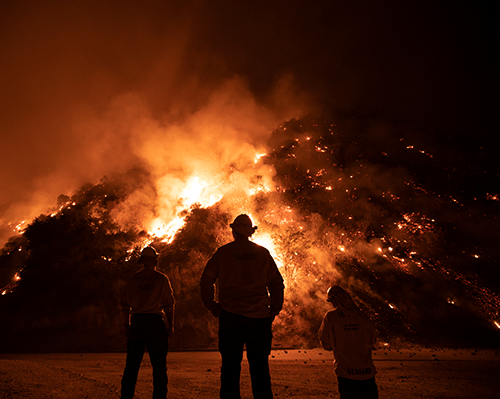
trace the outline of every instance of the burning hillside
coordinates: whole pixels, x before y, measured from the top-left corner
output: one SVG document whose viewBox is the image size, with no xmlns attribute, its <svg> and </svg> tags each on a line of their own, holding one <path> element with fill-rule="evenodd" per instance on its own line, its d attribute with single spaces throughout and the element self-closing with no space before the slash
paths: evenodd
<svg viewBox="0 0 500 399">
<path fill-rule="evenodd" d="M 217 167 L 202 162 L 191 170 L 158 176 L 138 167 L 120 175 L 104 177 L 99 184 L 85 186 L 71 197 L 60 195 L 57 208 L 25 225 L 2 249 L 0 260 L 1 309 L 5 326 L 0 333 L 3 351 L 80 350 L 123 350 L 118 299 L 127 277 L 138 268 L 136 261 L 141 248 L 152 243 L 161 254 L 159 268 L 170 276 L 177 302 L 175 330 L 171 345 L 176 349 L 215 348 L 217 324 L 200 302 L 198 282 L 203 267 L 216 248 L 230 240 L 228 224 L 235 214 L 248 213 L 259 227 L 253 240 L 267 247 L 276 259 L 286 284 L 284 310 L 275 321 L 275 345 L 283 347 L 308 347 L 317 345 L 316 331 L 327 306 L 324 293 L 331 283 L 343 284 L 375 322 L 382 342 L 402 341 L 450 345 L 495 345 L 500 333 L 500 287 L 497 266 L 498 204 L 494 193 L 464 195 L 456 183 L 471 175 L 456 171 L 450 157 L 433 153 L 411 133 L 398 126 L 339 115 L 288 121 L 273 131 L 264 149 L 242 144 L 241 156 Z M 378 140 L 381 129 L 384 137 L 392 139 Z"/>
</svg>

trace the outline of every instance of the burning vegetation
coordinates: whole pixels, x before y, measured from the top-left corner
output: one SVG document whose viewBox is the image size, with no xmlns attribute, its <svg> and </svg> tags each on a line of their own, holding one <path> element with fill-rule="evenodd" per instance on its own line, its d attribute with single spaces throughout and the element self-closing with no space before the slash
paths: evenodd
<svg viewBox="0 0 500 399">
<path fill-rule="evenodd" d="M 494 345 L 499 343 L 500 303 L 497 237 L 498 194 L 465 195 L 457 183 L 465 178 L 450 165 L 449 157 L 433 154 L 422 143 L 411 143 L 413 135 L 399 126 L 378 123 L 358 117 L 336 115 L 288 121 L 271 133 L 265 153 L 257 150 L 246 159 L 223 165 L 220 174 L 209 176 L 194 172 L 185 176 L 156 176 L 137 166 L 125 174 L 104 177 L 99 184 L 86 186 L 72 196 L 60 195 L 56 209 L 19 228 L 0 253 L 0 309 L 2 313 L 1 351 L 34 351 L 77 350 L 108 351 L 124 349 L 118 300 L 127 277 L 139 268 L 136 262 L 141 249 L 152 243 L 161 254 L 158 268 L 170 277 L 177 301 L 175 333 L 170 344 L 176 349 L 216 348 L 217 323 L 202 306 L 198 284 L 203 266 L 217 247 L 231 240 L 228 225 L 236 213 L 249 213 L 258 227 L 254 240 L 268 248 L 275 258 L 285 280 L 285 307 L 274 323 L 275 345 L 282 347 L 309 347 L 318 345 L 316 334 L 323 315 L 328 309 L 325 299 L 326 288 L 333 283 L 343 285 L 376 323 L 381 343 L 406 342 L 439 345 Z M 376 140 L 381 129 L 390 140 Z"/>
</svg>

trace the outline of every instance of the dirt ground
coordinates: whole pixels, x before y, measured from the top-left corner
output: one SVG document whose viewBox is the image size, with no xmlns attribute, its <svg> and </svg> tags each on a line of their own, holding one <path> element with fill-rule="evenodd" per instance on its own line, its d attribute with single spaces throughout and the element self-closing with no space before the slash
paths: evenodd
<svg viewBox="0 0 500 399">
<path fill-rule="evenodd" d="M 377 350 L 374 355 L 375 364 L 378 370 L 377 381 L 381 399 L 422 398 L 498 398 L 500 390 L 500 351 L 491 350 L 427 349 L 398 350 L 386 348 Z M 125 353 L 97 353 L 65 354 L 0 354 L 0 399 L 22 398 L 53 399 L 83 399 L 87 398 L 110 399 L 119 398 L 120 379 L 125 360 Z M 274 395 L 278 398 L 338 398 L 336 380 L 333 375 L 332 354 L 319 349 L 307 350 L 277 350 L 272 352 L 270 363 Z M 218 398 L 220 359 L 218 352 L 173 352 L 168 355 L 169 399 Z M 149 399 L 152 395 L 151 365 L 146 354 L 141 368 L 136 393 L 136 399 Z M 242 374 L 242 399 L 251 398 L 248 368 L 245 359 Z"/>
</svg>

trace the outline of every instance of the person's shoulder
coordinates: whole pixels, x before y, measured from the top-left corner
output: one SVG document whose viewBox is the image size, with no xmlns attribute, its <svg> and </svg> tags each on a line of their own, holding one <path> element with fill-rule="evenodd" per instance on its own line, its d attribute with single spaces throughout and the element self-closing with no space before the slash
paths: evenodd
<svg viewBox="0 0 500 399">
<path fill-rule="evenodd" d="M 331 324 L 336 317 L 335 310 L 330 310 L 325 313 L 323 317 L 323 323 Z"/>
<path fill-rule="evenodd" d="M 230 248 L 236 245 L 236 241 L 232 241 L 230 242 L 225 244 L 219 247 L 216 251 L 217 252 L 225 249 Z"/>
<path fill-rule="evenodd" d="M 231 241 L 233 242 L 230 242 L 221 246 L 218 248 L 216 250 L 212 256 L 214 256 L 220 253 L 223 253 L 229 250 L 231 250 L 231 248 L 235 246 L 235 241 Z"/>
<path fill-rule="evenodd" d="M 341 310 L 337 307 L 338 308 L 335 308 L 326 312 L 325 317 L 331 320 L 336 319 L 341 317 L 345 317 L 345 316 Z"/>
<path fill-rule="evenodd" d="M 269 250 L 261 245 L 256 243 L 252 241 L 248 241 L 249 244 L 255 251 L 260 252 L 266 254 L 270 254 Z"/>
</svg>

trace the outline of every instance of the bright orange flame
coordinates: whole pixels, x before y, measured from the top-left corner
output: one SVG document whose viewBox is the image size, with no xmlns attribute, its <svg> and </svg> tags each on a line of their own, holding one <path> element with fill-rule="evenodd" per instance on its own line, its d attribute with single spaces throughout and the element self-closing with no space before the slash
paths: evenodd
<svg viewBox="0 0 500 399">
<path fill-rule="evenodd" d="M 149 231 L 150 235 L 155 236 L 153 237 L 163 238 L 163 242 L 171 243 L 173 240 L 177 232 L 184 226 L 185 222 L 184 217 L 176 216 L 169 224 L 165 225 L 160 218 L 154 219 L 151 230 Z"/>
<path fill-rule="evenodd" d="M 194 174 L 186 180 L 176 195 L 175 205 L 169 207 L 171 199 L 164 204 L 166 211 L 150 222 L 149 233 L 152 237 L 163 238 L 163 241 L 168 243 L 172 242 L 176 234 L 185 225 L 185 216 L 180 216 L 189 212 L 190 208 L 196 204 L 203 208 L 207 208 L 217 203 L 225 196 L 235 198 L 239 201 L 246 196 L 253 196 L 261 192 L 271 192 L 270 184 L 271 180 L 266 178 L 268 172 L 272 173 L 272 170 L 252 170 L 252 176 L 240 171 L 226 175 L 222 175 L 212 176 L 202 170 Z M 254 157 L 254 162 L 257 163 L 266 153 L 256 151 Z M 257 174 L 261 178 L 253 179 Z M 175 182 L 178 188 L 179 183 Z M 244 194 L 242 198 L 241 193 Z"/>
<path fill-rule="evenodd" d="M 259 160 L 263 157 L 267 155 L 266 153 L 259 153 L 257 154 L 256 154 L 254 159 L 254 163 L 258 163 Z"/>
<path fill-rule="evenodd" d="M 221 194 L 214 193 L 213 191 L 207 189 L 210 185 L 206 181 L 201 181 L 199 177 L 196 176 L 189 179 L 185 187 L 180 196 L 180 204 L 177 208 L 177 215 L 181 214 L 183 210 L 187 210 L 193 205 L 197 203 L 205 208 L 211 206 L 217 202 L 222 198 Z M 185 217 L 175 216 L 169 223 L 165 224 L 163 218 L 157 218 L 152 221 L 151 226 L 148 233 L 154 237 L 163 238 L 163 242 L 171 243 L 173 240 L 176 234 L 185 224 Z"/>
<path fill-rule="evenodd" d="M 252 241 L 268 249 L 271 255 L 277 264 L 278 268 L 282 268 L 283 264 L 281 253 L 275 244 L 274 240 L 269 233 L 262 231 L 257 231 L 253 237 L 252 235 Z"/>
<path fill-rule="evenodd" d="M 23 221 L 19 222 L 16 226 L 15 225 L 14 232 L 19 233 L 21 233 L 25 226 L 26 222 L 27 221 Z"/>
<path fill-rule="evenodd" d="M 200 181 L 199 177 L 195 176 L 188 181 L 186 188 L 182 191 L 181 196 L 182 201 L 183 205 L 187 208 L 196 203 L 200 203 L 201 207 L 210 207 L 221 199 L 222 195 L 218 194 L 214 194 L 210 189 L 206 192 L 207 187 L 209 187 L 209 183 L 204 181 Z"/>
</svg>

